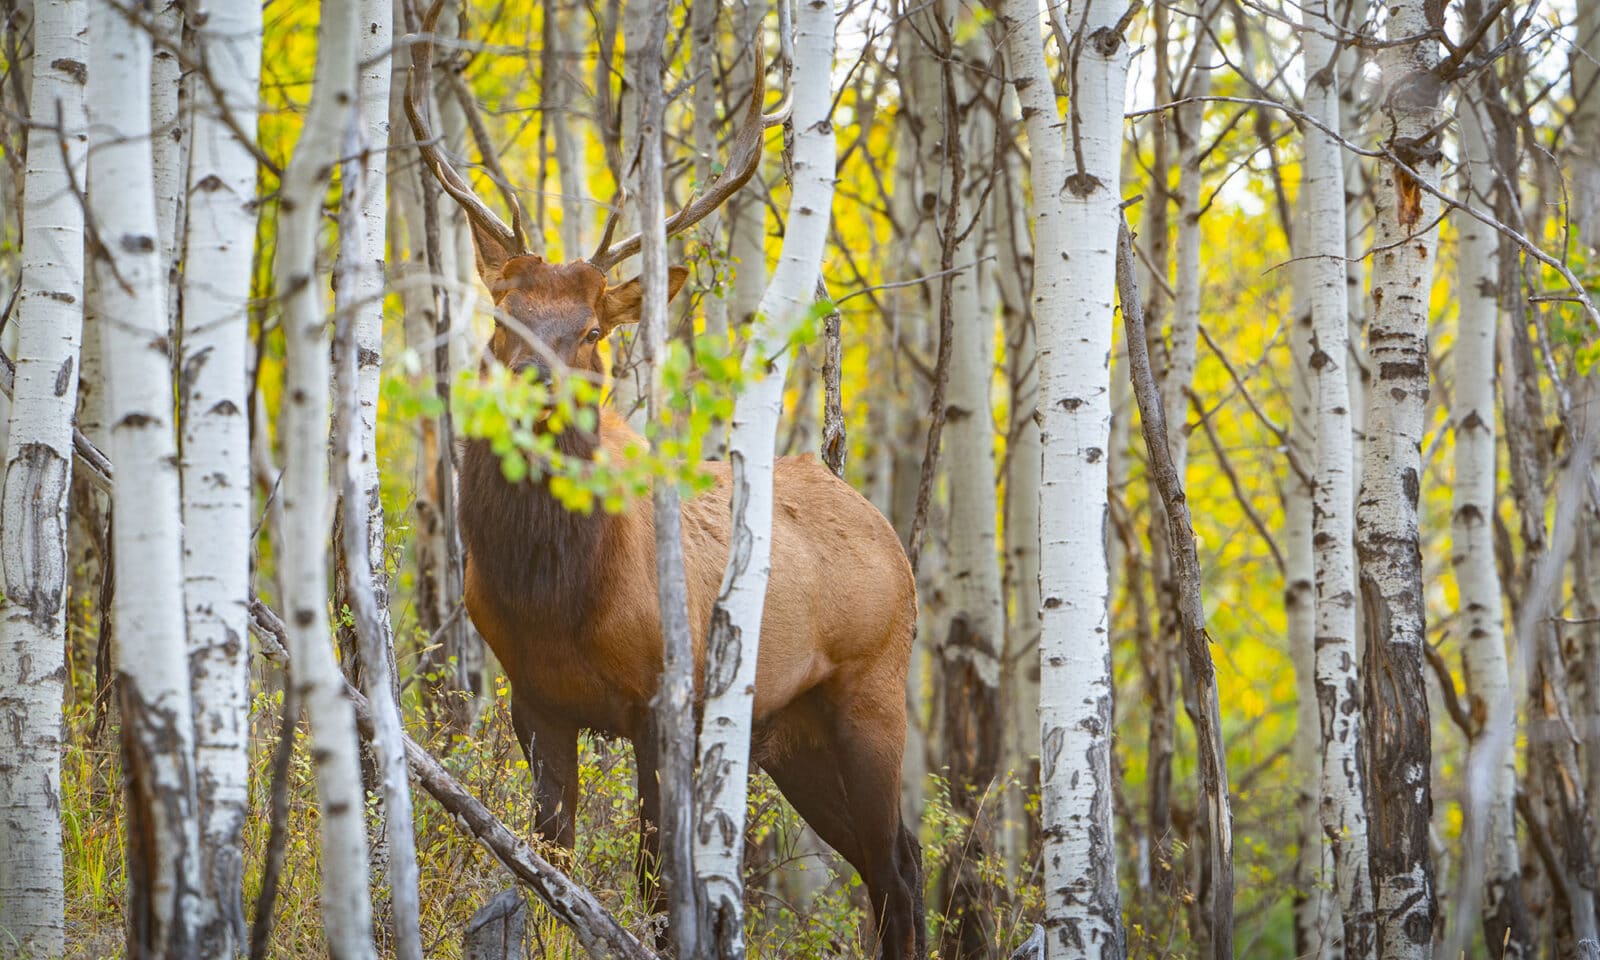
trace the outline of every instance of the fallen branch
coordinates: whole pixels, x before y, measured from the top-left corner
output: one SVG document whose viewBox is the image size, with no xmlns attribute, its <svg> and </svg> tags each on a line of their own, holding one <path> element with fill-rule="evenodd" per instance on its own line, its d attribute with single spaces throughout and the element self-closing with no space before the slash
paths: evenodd
<svg viewBox="0 0 1600 960">
<path fill-rule="evenodd" d="M 413 777 L 441 806 L 521 883 L 533 892 L 559 920 L 571 928 L 585 950 L 593 956 L 629 960 L 655 960 L 655 955 L 629 933 L 584 889 L 532 850 L 450 774 L 426 749 L 404 734 L 403 741 Z M 285 630 L 282 619 L 259 599 L 251 599 L 251 627 L 266 642 L 269 655 L 286 659 Z M 368 702 L 358 689 L 346 683 L 346 692 L 352 702 L 362 737 L 370 741 L 374 736 L 373 717 Z"/>
</svg>

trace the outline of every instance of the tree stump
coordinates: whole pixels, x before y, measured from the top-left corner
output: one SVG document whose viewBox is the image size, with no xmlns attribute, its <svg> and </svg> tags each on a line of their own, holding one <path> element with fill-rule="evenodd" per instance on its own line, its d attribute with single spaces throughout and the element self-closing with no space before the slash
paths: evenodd
<svg viewBox="0 0 1600 960">
<path fill-rule="evenodd" d="M 526 923 L 527 915 L 525 902 L 518 888 L 511 888 L 502 892 L 477 911 L 470 920 L 463 938 L 463 954 L 466 960 L 520 960 L 525 954 Z"/>
</svg>

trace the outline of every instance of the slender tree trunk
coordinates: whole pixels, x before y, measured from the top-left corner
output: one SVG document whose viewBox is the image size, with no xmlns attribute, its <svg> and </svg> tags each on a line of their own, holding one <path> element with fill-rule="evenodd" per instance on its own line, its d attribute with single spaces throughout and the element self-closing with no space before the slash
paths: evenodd
<svg viewBox="0 0 1600 960">
<path fill-rule="evenodd" d="M 1043 461 L 1041 488 L 1041 816 L 1044 839 L 1044 917 L 1048 957 L 1091 956 L 1119 958 L 1126 953 L 1117 886 L 1110 769 L 1112 702 L 1104 531 L 1107 513 L 1105 460 L 1109 437 L 1109 359 L 1118 211 L 1117 160 L 1129 55 L 1116 19 L 1122 11 L 1101 3 L 1073 11 L 1076 44 L 1071 57 L 1075 115 L 1063 141 L 1063 121 L 1045 63 L 1036 9 L 1017 0 L 1007 0 L 1000 18 L 1008 36 L 1010 74 L 1021 104 L 1031 158 L 1036 245 L 1034 307 L 1039 336 Z"/>
<path fill-rule="evenodd" d="M 1004 733 L 1004 767 L 1020 778 L 1026 789 L 1006 791 L 1006 813 L 1009 835 L 1005 850 L 1007 863 L 1020 872 L 1026 868 L 1037 822 L 1036 814 L 1026 810 L 1026 792 L 1037 790 L 1038 770 L 1033 731 L 1039 728 L 1039 486 L 1042 466 L 1038 403 L 1038 349 L 1035 324 L 1030 305 L 1033 260 L 1020 151 L 1007 151 L 998 235 L 999 258 L 995 274 L 999 287 L 1005 331 L 1007 378 L 1011 394 L 1005 481 L 1005 557 L 1010 616 L 1003 661 L 1001 702 L 1010 708 Z"/>
<path fill-rule="evenodd" d="M 321 819 L 322 874 L 321 909 L 331 954 L 344 960 L 373 957 L 366 835 L 355 720 L 333 653 L 326 606 L 328 473 L 327 455 L 330 367 L 326 314 L 315 264 L 323 196 L 357 99 L 357 58 L 360 5 L 350 4 L 326 8 L 321 23 L 311 103 L 301 137 L 283 179 L 276 271 L 286 345 L 286 379 L 280 423 L 285 463 L 282 491 L 285 527 L 284 582 L 287 591 L 289 648 L 296 690 L 309 716 Z"/>
<path fill-rule="evenodd" d="M 647 34 L 654 25 L 651 20 L 662 11 L 652 0 L 622 0 L 621 30 L 623 61 L 617 112 L 619 146 L 624 153 L 617 158 L 612 170 L 619 185 L 631 175 L 632 151 L 641 144 L 639 90 L 645 57 L 658 55 L 646 52 Z M 610 340 L 612 348 L 612 376 L 611 405 L 638 431 L 643 432 L 646 422 L 647 393 L 642 362 L 642 348 L 638 342 L 645 334 L 642 326 L 637 331 L 619 330 Z M 630 197 L 618 197 L 623 205 L 617 227 L 620 235 L 626 235 L 640 228 L 647 218 Z M 665 162 L 659 150 L 654 161 Z"/>
<path fill-rule="evenodd" d="M 676 485 L 660 477 L 653 484 L 657 598 L 663 641 L 663 672 L 651 706 L 653 747 L 660 784 L 661 881 L 667 900 L 668 928 L 677 956 L 685 959 L 710 956 L 711 931 L 702 929 L 693 845 L 697 799 L 693 783 L 695 752 L 694 702 L 696 687 L 683 552 L 679 490 Z M 642 239 L 642 298 L 640 341 L 648 421 L 660 429 L 667 396 L 660 370 L 668 345 L 669 274 L 662 156 L 665 116 L 663 49 L 669 12 L 664 0 L 647 5 L 648 33 L 634 63 L 638 93 L 640 161 L 633 169 Z M 651 450 L 658 454 L 667 435 L 652 431 Z"/>
<path fill-rule="evenodd" d="M 1376 373 L 1368 388 L 1365 462 L 1357 510 L 1357 546 L 1365 641 L 1363 722 L 1369 754 L 1370 859 L 1380 957 L 1431 957 L 1435 894 L 1428 830 L 1431 819 L 1431 732 L 1423 666 L 1426 631 L 1418 511 L 1422 470 L 1420 450 L 1428 391 L 1428 302 L 1436 248 L 1439 201 L 1395 165 L 1383 163 L 1375 187 L 1377 253 L 1372 274 L 1373 315 L 1368 326 L 1368 352 Z M 1427 187 L 1437 187 L 1439 151 L 1430 129 L 1435 123 L 1437 42 L 1430 38 L 1384 49 L 1382 59 L 1391 135 L 1386 145 L 1422 176 Z M 1388 35 L 1391 40 L 1419 36 L 1443 23 L 1430 20 L 1421 2 L 1395 2 L 1389 6 Z"/>
<path fill-rule="evenodd" d="M 746 794 L 757 655 L 770 568 L 775 444 L 793 335 L 810 316 L 832 208 L 835 145 L 830 123 L 834 24 L 833 4 L 801 4 L 795 17 L 793 185 L 782 253 L 763 300 L 745 354 L 745 386 L 735 406 L 729 448 L 733 474 L 733 543 L 707 641 L 705 701 L 700 748 L 695 865 L 705 893 L 706 934 L 719 957 L 742 956 L 742 880 Z"/>
<path fill-rule="evenodd" d="M 18 327 L 17 361 L 7 440 L 3 506 L 0 510 L 0 560 L 5 600 L 0 612 L 0 730 L 0 860 L 7 864 L 0 874 L 0 957 L 59 956 L 65 948 L 60 772 L 67 586 L 67 520 L 84 282 L 83 210 L 73 185 L 84 183 L 84 73 L 89 53 L 84 31 L 88 5 L 80 0 L 41 0 L 35 5 L 33 81 L 29 113 L 39 123 L 29 127 L 22 218 L 22 267 L 14 327 Z"/>
<path fill-rule="evenodd" d="M 1310 261 L 1302 260 L 1294 265 L 1293 324 L 1290 331 L 1292 420 L 1288 438 L 1289 464 L 1284 504 L 1285 600 L 1291 658 L 1295 664 L 1297 693 L 1294 765 L 1300 779 L 1297 806 L 1300 818 L 1295 913 L 1296 955 L 1336 959 L 1341 956 L 1337 899 L 1330 895 L 1334 877 L 1330 845 L 1326 842 L 1321 823 L 1321 732 L 1315 668 L 1316 609 L 1312 466 L 1316 456 L 1317 403 L 1315 373 L 1313 368 L 1314 342 Z M 1305 237 L 1307 215 L 1297 217 L 1296 234 Z M 1297 239 L 1293 246 L 1297 251 L 1305 245 Z"/>
<path fill-rule="evenodd" d="M 547 69 L 542 88 L 545 99 L 545 113 L 542 122 L 553 124 L 555 156 L 562 198 L 559 232 L 562 256 L 569 260 L 585 255 L 586 215 L 573 212 L 586 210 L 588 195 L 583 130 L 577 110 L 584 98 L 581 70 L 588 39 L 579 28 L 580 3 L 562 2 L 546 9 Z"/>
<path fill-rule="evenodd" d="M 1600 248 L 1600 4 L 1579 4 L 1577 8 L 1576 41 L 1570 56 L 1571 95 L 1575 108 L 1569 122 L 1571 127 L 1570 154 L 1567 166 L 1572 175 L 1570 217 L 1577 228 L 1580 242 L 1591 248 Z"/>
<path fill-rule="evenodd" d="M 1206 854 L 1204 864 L 1205 892 L 1201 924 L 1210 954 L 1220 960 L 1233 958 L 1233 848 L 1228 779 L 1220 713 L 1220 701 L 1205 626 L 1198 552 L 1184 488 L 1169 449 L 1166 421 L 1147 351 L 1130 234 L 1124 220 L 1118 240 L 1117 281 L 1129 348 L 1129 368 L 1139 406 L 1150 467 L 1170 527 L 1168 540 L 1185 674 L 1188 706 L 1198 743 L 1200 792 Z"/>
<path fill-rule="evenodd" d="M 716 66 L 720 34 L 717 29 L 722 0 L 694 0 L 690 8 L 692 71 L 694 77 L 692 133 L 695 153 L 695 179 L 698 184 L 708 184 L 718 172 L 715 165 L 720 152 L 717 147 Z M 726 236 L 720 212 L 714 210 L 698 226 L 709 255 L 701 262 L 699 282 L 706 290 L 700 304 L 704 317 L 704 338 L 719 354 L 728 348 L 729 320 L 732 298 L 728 260 L 726 254 Z M 728 445 L 727 424 L 716 422 L 704 442 L 707 455 L 720 458 Z"/>
<path fill-rule="evenodd" d="M 1457 215 L 1459 328 L 1453 354 L 1455 373 L 1451 418 L 1456 452 L 1452 516 L 1452 557 L 1459 595 L 1463 662 L 1468 692 L 1468 715 L 1480 725 L 1469 733 L 1462 877 L 1451 926 L 1452 955 L 1467 947 L 1470 920 L 1479 904 L 1484 941 L 1495 954 L 1513 958 L 1532 957 L 1533 947 L 1523 898 L 1514 806 L 1516 786 L 1515 758 L 1509 751 L 1492 760 L 1488 727 L 1515 728 L 1515 701 L 1510 686 L 1501 584 L 1493 547 L 1496 488 L 1495 340 L 1499 317 L 1499 240 L 1489 228 L 1470 216 Z M 1460 97 L 1462 202 L 1492 210 L 1495 184 L 1491 126 L 1480 95 L 1466 88 Z M 1470 4 L 1469 21 L 1481 16 L 1481 4 Z M 1491 70 L 1484 75 L 1485 82 L 1496 82 Z"/>
<path fill-rule="evenodd" d="M 1341 150 L 1329 135 L 1307 126 L 1304 195 L 1306 242 L 1299 255 L 1306 257 L 1312 319 L 1310 364 L 1314 383 L 1316 415 L 1316 451 L 1312 468 L 1315 593 L 1315 687 L 1320 719 L 1322 841 L 1329 845 L 1334 886 L 1343 928 L 1339 945 L 1349 960 L 1363 960 L 1374 955 L 1372 891 L 1369 873 L 1363 754 L 1356 667 L 1357 661 L 1352 471 L 1354 466 L 1348 375 L 1352 367 L 1344 258 L 1345 196 Z M 1331 129 L 1338 129 L 1338 95 L 1335 44 L 1323 35 L 1328 25 L 1326 1 L 1315 0 L 1303 10 L 1307 71 L 1306 111 Z"/>
<path fill-rule="evenodd" d="M 994 59 L 992 46 L 983 33 L 952 51 L 954 73 L 947 82 L 946 123 L 960 131 L 959 140 L 947 143 L 942 162 L 947 178 L 959 167 L 960 201 L 951 203 L 943 214 L 964 237 L 954 246 L 952 266 L 961 271 L 940 281 L 950 289 L 949 309 L 954 312 L 943 457 L 948 499 L 948 628 L 937 644 L 942 751 L 954 810 L 970 823 L 948 860 L 939 901 L 950 917 L 942 954 L 953 957 L 986 957 L 997 938 L 990 886 L 980 877 L 980 865 L 992 854 L 998 817 L 1005 805 L 998 795 L 1004 715 L 1000 701 L 1000 653 L 1005 623 L 997 523 L 999 506 L 992 397 L 997 286 L 983 259 L 993 255 L 993 209 L 986 199 L 998 159 L 992 155 L 996 120 L 987 103 L 999 99 L 981 85 L 982 65 Z M 958 110 L 962 102 L 972 102 L 964 118 Z M 953 3 L 945 19 L 955 20 Z"/>
<path fill-rule="evenodd" d="M 388 105 L 391 79 L 392 7 L 390 0 L 363 0 L 360 13 L 358 105 L 345 156 L 342 180 L 339 263 L 335 271 L 334 406 L 333 478 L 337 484 L 339 545 L 345 564 L 347 598 L 353 615 L 362 685 L 372 714 L 377 787 L 382 799 L 383 877 L 388 890 L 393 949 L 399 960 L 422 960 L 417 858 L 401 716 L 399 712 L 384 562 L 384 526 L 375 435 L 382 343 L 386 221 L 386 162 L 374 145 L 389 143 Z"/>
<path fill-rule="evenodd" d="M 198 887 L 207 907 L 199 945 L 208 956 L 230 956 L 246 942 L 243 893 L 242 833 L 248 809 L 249 663 L 247 641 L 250 543 L 252 527 L 247 393 L 250 303 L 256 229 L 256 160 L 222 117 L 226 109 L 244 136 L 254 136 L 258 111 L 262 32 L 262 8 L 253 0 L 209 0 L 196 6 L 197 53 L 214 86 L 194 114 L 186 259 L 204 267 L 184 274 L 181 380 L 183 516 L 187 531 L 203 532 L 184 539 L 184 581 L 196 742 L 195 774 L 202 846 Z"/>
<path fill-rule="evenodd" d="M 181 303 L 180 266 L 184 253 L 186 192 L 190 181 L 188 174 L 190 133 L 180 54 L 186 47 L 185 3 L 180 0 L 152 3 L 154 11 L 151 26 L 154 43 L 151 88 L 152 125 L 150 146 L 152 155 L 158 228 L 169 328 L 176 334 Z"/>
<path fill-rule="evenodd" d="M 128 816 L 128 953 L 138 956 L 190 956 L 203 904 L 191 882 L 200 865 L 194 770 L 194 735 L 181 573 L 182 533 L 164 265 L 160 249 L 151 154 L 151 35 L 114 4 L 95 4 L 89 26 L 93 49 L 89 104 L 92 159 L 88 186 L 105 259 L 95 262 L 107 323 L 102 327 L 109 385 L 108 420 L 112 425 L 109 455 L 124 479 L 113 491 L 113 529 L 118 641 L 116 650 Z"/>
<path fill-rule="evenodd" d="M 373 744 L 383 805 L 384 871 L 389 893 L 394 951 L 399 960 L 421 960 L 417 858 L 403 732 L 393 671 L 392 637 L 385 602 L 381 559 L 373 563 L 369 522 L 374 511 L 381 523 L 381 505 L 375 509 L 368 496 L 377 497 L 376 477 L 367 489 L 367 473 L 376 471 L 376 457 L 361 368 L 360 328 L 376 326 L 381 336 L 383 207 L 368 200 L 366 176 L 382 165 L 377 153 L 364 149 L 366 136 L 375 134 L 385 143 L 388 67 L 382 61 L 390 36 L 388 0 L 363 3 L 359 126 L 352 151 L 362 159 L 346 162 L 342 179 L 340 257 L 335 284 L 334 382 L 338 392 L 334 414 L 333 475 L 339 485 L 338 501 L 340 542 L 347 567 L 347 591 L 357 636 L 364 692 L 373 718 Z"/>
</svg>

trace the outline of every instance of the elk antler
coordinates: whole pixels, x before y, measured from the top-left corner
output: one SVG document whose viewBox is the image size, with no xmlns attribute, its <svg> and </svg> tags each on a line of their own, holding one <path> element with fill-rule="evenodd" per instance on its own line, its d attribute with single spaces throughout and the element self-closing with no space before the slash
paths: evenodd
<svg viewBox="0 0 1600 960">
<path fill-rule="evenodd" d="M 508 184 L 500 184 L 512 216 L 512 226 L 507 226 L 476 193 L 470 184 L 453 166 L 432 129 L 428 93 L 432 85 L 432 67 L 435 30 L 445 0 L 434 0 L 424 15 L 421 29 L 412 46 L 412 60 L 405 96 L 405 109 L 422 157 L 445 191 L 462 207 L 477 230 L 496 239 L 510 254 L 528 253 L 528 247 L 524 236 L 522 210 Z"/>
<path fill-rule="evenodd" d="M 764 130 L 787 121 L 792 101 L 787 93 L 782 104 L 772 114 L 762 114 L 765 90 L 764 69 L 764 44 L 758 32 L 755 52 L 755 77 L 745 118 L 729 148 L 724 168 L 707 191 L 693 198 L 689 204 L 668 218 L 665 225 L 668 237 L 679 233 L 703 219 L 719 207 L 748 182 L 758 169 Z M 612 214 L 608 219 L 600 245 L 588 262 L 605 273 L 618 263 L 640 251 L 643 235 L 635 233 L 614 246 L 610 242 L 617 222 L 619 204 L 614 204 Z"/>
</svg>

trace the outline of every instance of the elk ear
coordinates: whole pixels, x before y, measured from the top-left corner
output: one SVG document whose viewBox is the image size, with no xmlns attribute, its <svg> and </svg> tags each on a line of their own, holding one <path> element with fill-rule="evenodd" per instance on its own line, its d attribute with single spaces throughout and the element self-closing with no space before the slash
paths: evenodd
<svg viewBox="0 0 1600 960">
<path fill-rule="evenodd" d="M 602 297 L 600 311 L 602 322 L 607 331 L 619 325 L 635 323 L 640 320 L 642 305 L 642 284 L 640 278 L 636 277 L 618 286 L 607 289 Z M 669 302 L 679 293 L 687 279 L 689 272 L 684 266 L 671 266 L 668 272 L 668 298 Z"/>
<path fill-rule="evenodd" d="M 491 233 L 481 228 L 474 220 L 471 225 L 477 268 L 482 281 L 493 291 L 497 290 L 505 264 L 512 258 L 513 254 Z"/>
</svg>

